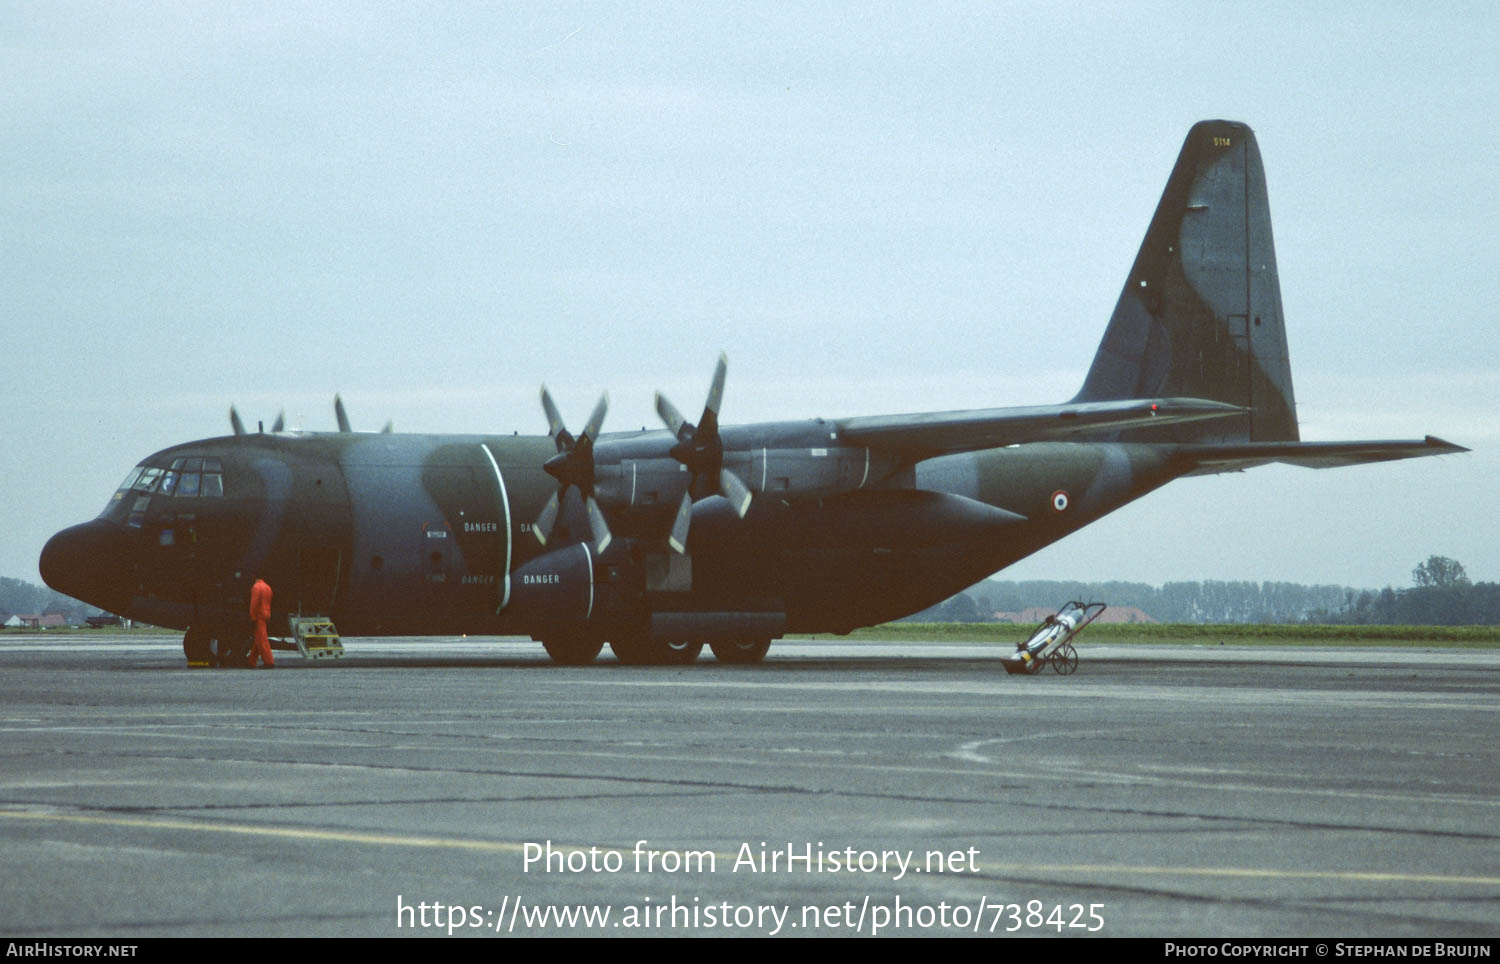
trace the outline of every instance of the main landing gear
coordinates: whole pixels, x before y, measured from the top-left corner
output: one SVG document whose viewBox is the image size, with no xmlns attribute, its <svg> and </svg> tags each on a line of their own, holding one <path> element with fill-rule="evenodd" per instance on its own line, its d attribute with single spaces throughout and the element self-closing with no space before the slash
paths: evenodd
<svg viewBox="0 0 1500 964">
<path fill-rule="evenodd" d="M 755 664 L 763 661 L 771 644 L 771 639 L 766 638 L 714 642 L 710 644 L 713 654 L 720 663 L 731 664 Z"/>
<path fill-rule="evenodd" d="M 619 663 L 632 666 L 662 665 L 673 666 L 688 665 L 697 661 L 704 647 L 702 642 L 652 640 L 643 633 L 620 633 L 610 640 L 610 647 Z M 541 641 L 553 663 L 572 666 L 591 664 L 602 651 L 603 641 L 584 635 L 558 635 Z M 718 641 L 709 644 L 717 661 L 724 664 L 747 665 L 763 662 L 772 642 L 771 638 L 749 638 L 740 640 Z"/>
<path fill-rule="evenodd" d="M 621 634 L 610 641 L 611 648 L 618 660 L 625 665 L 686 665 L 696 661 L 703 647 L 702 643 L 654 640 L 643 634 Z"/>
<path fill-rule="evenodd" d="M 602 639 L 579 635 L 553 636 L 541 642 L 552 661 L 560 665 L 585 665 L 593 662 L 602 650 L 604 643 Z"/>
</svg>

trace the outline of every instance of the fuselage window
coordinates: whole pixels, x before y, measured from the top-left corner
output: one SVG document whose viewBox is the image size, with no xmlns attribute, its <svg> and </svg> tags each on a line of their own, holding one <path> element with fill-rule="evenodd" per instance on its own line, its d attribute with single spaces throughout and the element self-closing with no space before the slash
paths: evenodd
<svg viewBox="0 0 1500 964">
<path fill-rule="evenodd" d="M 205 473 L 202 478 L 200 495 L 206 497 L 219 497 L 223 495 L 223 488 L 222 475 L 215 473 Z"/>
<path fill-rule="evenodd" d="M 165 495 L 172 495 L 176 487 L 178 479 L 178 472 L 173 470 L 168 470 L 163 477 L 160 488 L 161 493 Z"/>
<path fill-rule="evenodd" d="M 136 491 L 147 492 L 155 492 L 157 484 L 163 472 L 161 468 L 145 468 L 133 487 Z"/>
<path fill-rule="evenodd" d="M 198 495 L 200 480 L 200 474 L 197 472 L 187 472 L 181 477 L 178 495 L 184 497 L 190 497 Z M 200 460 L 189 460 L 189 464 Z"/>
</svg>

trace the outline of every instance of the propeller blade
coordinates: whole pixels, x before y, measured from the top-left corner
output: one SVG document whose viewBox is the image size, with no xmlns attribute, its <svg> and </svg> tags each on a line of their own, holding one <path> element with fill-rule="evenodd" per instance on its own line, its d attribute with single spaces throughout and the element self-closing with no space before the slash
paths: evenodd
<svg viewBox="0 0 1500 964">
<path fill-rule="evenodd" d="M 585 505 L 588 517 L 589 526 L 594 539 L 596 552 L 602 555 L 612 542 L 612 534 L 595 498 L 591 494 L 586 500 Z"/>
<path fill-rule="evenodd" d="M 685 492 L 674 521 L 668 540 L 670 547 L 679 554 L 685 554 L 692 514 L 693 500 L 690 492 Z"/>
<path fill-rule="evenodd" d="M 545 546 L 552 532 L 559 513 L 559 496 L 555 490 L 550 496 L 533 526 L 532 530 L 539 542 Z"/>
<path fill-rule="evenodd" d="M 720 469 L 720 488 L 723 495 L 727 498 L 735 512 L 740 518 L 744 518 L 751 503 L 752 495 L 748 487 L 735 475 L 726 469 Z"/>
<path fill-rule="evenodd" d="M 693 428 L 671 402 L 661 393 L 657 392 L 655 398 L 656 409 L 665 424 L 680 441 L 692 436 Z"/>
<path fill-rule="evenodd" d="M 545 385 L 541 389 L 541 400 L 548 422 L 548 432 L 557 444 L 559 452 L 566 451 L 560 439 L 566 438 L 570 449 L 572 437 L 568 434 L 560 414 Z"/>
<path fill-rule="evenodd" d="M 608 408 L 608 395 L 603 393 L 581 435 L 593 439 L 597 439 Z"/>
<path fill-rule="evenodd" d="M 272 433 L 278 433 L 283 431 L 285 426 L 285 420 L 284 409 L 277 413 L 278 414 L 271 429 Z"/>
<path fill-rule="evenodd" d="M 727 356 L 722 352 L 718 360 L 705 407 L 705 413 L 712 412 L 716 417 L 721 406 L 727 369 Z"/>
<path fill-rule="evenodd" d="M 233 434 L 237 436 L 245 435 L 245 431 L 243 423 L 235 408 L 232 405 L 229 414 L 231 426 L 233 430 Z"/>
<path fill-rule="evenodd" d="M 334 402 L 335 413 L 339 431 L 342 433 L 348 433 L 352 431 L 348 417 L 340 396 L 336 394 Z"/>
<path fill-rule="evenodd" d="M 393 421 L 388 420 L 380 431 L 384 434 L 389 434 L 393 433 Z"/>
</svg>

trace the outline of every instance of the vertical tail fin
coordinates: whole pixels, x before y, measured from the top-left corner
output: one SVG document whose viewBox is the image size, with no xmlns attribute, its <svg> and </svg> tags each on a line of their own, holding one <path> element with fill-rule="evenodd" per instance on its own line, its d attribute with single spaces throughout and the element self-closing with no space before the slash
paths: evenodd
<svg viewBox="0 0 1500 964">
<path fill-rule="evenodd" d="M 1119 438 L 1135 441 L 1295 441 L 1299 438 L 1263 166 L 1252 130 L 1244 124 L 1219 120 L 1199 122 L 1190 130 L 1122 292 L 1092 366 L 1075 402 L 1166 396 L 1214 399 L 1250 408 L 1248 416 L 1172 427 L 1123 430 Z"/>
</svg>

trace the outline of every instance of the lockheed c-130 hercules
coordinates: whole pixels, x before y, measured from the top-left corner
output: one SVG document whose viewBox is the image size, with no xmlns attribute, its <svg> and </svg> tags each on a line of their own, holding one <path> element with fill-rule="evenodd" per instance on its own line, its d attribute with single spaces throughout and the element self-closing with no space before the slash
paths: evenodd
<svg viewBox="0 0 1500 964">
<path fill-rule="evenodd" d="M 608 643 L 619 660 L 631 664 L 691 662 L 707 643 L 723 663 L 759 662 L 774 639 L 788 632 L 843 632 L 918 612 L 1179 476 L 1233 471 L 1272 462 L 1328 467 L 1466 451 L 1443 440 L 1300 442 L 1262 162 L 1252 131 L 1239 122 L 1205 121 L 1191 128 L 1080 392 L 1067 403 L 1045 406 L 720 426 L 726 364 L 722 356 L 696 424 L 658 395 L 665 430 L 602 434 L 604 399 L 579 435 L 570 434 L 543 388 L 549 436 L 354 433 L 336 400 L 339 432 L 246 431 L 232 409 L 234 435 L 174 445 L 135 466 L 98 518 L 55 534 L 43 550 L 39 568 L 50 587 L 121 615 L 183 630 L 188 660 L 241 660 L 249 645 L 246 604 L 251 580 L 261 575 L 275 588 L 274 636 L 296 613 L 325 615 L 346 635 L 521 634 L 540 640 L 557 663 L 587 663 Z"/>
</svg>

